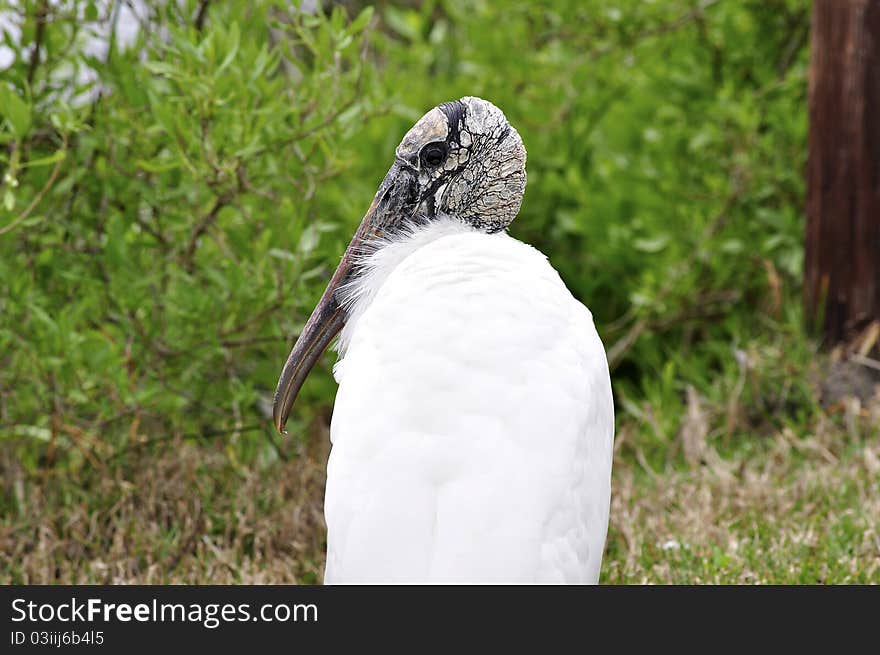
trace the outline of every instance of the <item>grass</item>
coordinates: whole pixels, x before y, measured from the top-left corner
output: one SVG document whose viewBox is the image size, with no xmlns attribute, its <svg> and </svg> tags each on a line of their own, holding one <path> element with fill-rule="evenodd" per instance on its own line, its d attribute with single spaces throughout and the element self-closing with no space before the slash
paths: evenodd
<svg viewBox="0 0 880 655">
<path fill-rule="evenodd" d="M 324 476 L 322 458 L 306 451 L 293 460 L 260 470 L 235 467 L 224 453 L 190 444 L 178 444 L 157 454 L 141 454 L 124 468 L 102 468 L 85 472 L 79 480 L 71 481 L 61 472 L 38 481 L 19 478 L 11 481 L 21 511 L 4 517 L 0 535 L 0 551 L 3 555 L 0 583 L 143 584 L 176 583 L 306 583 L 319 581 L 323 565 L 323 533 L 322 500 Z"/>
<path fill-rule="evenodd" d="M 853 396 L 822 410 L 817 392 L 815 409 L 807 422 L 756 432 L 744 421 L 726 439 L 710 429 L 718 416 L 730 414 L 729 405 L 715 406 L 690 388 L 681 398 L 683 419 L 668 451 L 679 453 L 658 463 L 641 451 L 643 421 L 623 414 L 616 441 L 611 518 L 601 581 L 614 584 L 645 583 L 880 583 L 880 394 L 862 402 Z M 4 501 L 15 509 L 3 513 L 0 526 L 0 583 L 313 583 L 322 581 L 324 540 L 322 503 L 327 447 L 326 414 L 313 423 L 308 442 L 286 441 L 282 446 L 286 458 L 261 467 L 237 464 L 219 442 L 195 443 L 185 440 L 162 442 L 152 451 L 132 451 L 126 458 L 85 467 L 73 478 L 61 468 L 47 468 L 42 475 L 28 474 L 10 458 L 2 462 Z"/>
<path fill-rule="evenodd" d="M 708 583 L 773 584 L 880 583 L 880 445 L 876 439 L 880 415 L 876 406 L 856 419 L 857 431 L 854 435 L 831 418 L 821 421 L 813 434 L 800 438 L 787 428 L 765 439 L 756 452 L 715 459 L 684 470 L 668 470 L 658 474 L 618 461 L 615 468 L 611 522 L 602 579 L 607 583 L 652 583 L 675 584 Z"/>
</svg>

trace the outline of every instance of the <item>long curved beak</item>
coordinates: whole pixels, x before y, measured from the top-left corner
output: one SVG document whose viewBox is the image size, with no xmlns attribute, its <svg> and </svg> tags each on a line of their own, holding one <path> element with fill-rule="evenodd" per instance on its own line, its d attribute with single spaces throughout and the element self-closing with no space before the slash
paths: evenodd
<svg viewBox="0 0 880 655">
<path fill-rule="evenodd" d="M 329 344 L 345 324 L 346 316 L 337 299 L 339 289 L 355 274 L 357 261 L 372 241 L 385 235 L 410 214 L 417 203 L 417 179 L 414 169 L 396 161 L 384 179 L 316 307 L 313 311 L 292 349 L 282 370 L 276 389 L 273 408 L 273 418 L 276 429 L 281 433 L 285 433 L 284 429 L 293 404 L 307 376 Z"/>
</svg>

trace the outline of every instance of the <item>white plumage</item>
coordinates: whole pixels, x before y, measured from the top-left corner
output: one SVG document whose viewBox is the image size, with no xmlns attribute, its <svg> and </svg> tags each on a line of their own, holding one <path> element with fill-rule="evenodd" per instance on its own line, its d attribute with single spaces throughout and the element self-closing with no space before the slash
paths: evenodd
<svg viewBox="0 0 880 655">
<path fill-rule="evenodd" d="M 280 375 L 273 408 L 274 425 L 282 432 L 300 387 L 328 344 L 341 331 L 336 376 L 339 386 L 331 427 L 332 443 L 325 500 L 328 541 L 326 583 L 597 583 L 608 522 L 613 435 L 613 406 L 607 360 L 589 311 L 571 295 L 544 255 L 504 233 L 520 209 L 526 182 L 526 152 L 521 138 L 498 107 L 480 98 L 466 97 L 429 110 L 403 137 L 390 168 L 321 298 L 294 345 Z"/>
<path fill-rule="evenodd" d="M 502 233 L 484 234 L 453 219 L 441 219 L 378 250 L 368 261 L 366 272 L 347 293 L 353 306 L 339 346 L 343 356 L 335 370 L 339 386 L 332 422 L 325 509 L 328 531 L 326 582 L 559 583 L 596 583 L 608 521 L 614 409 L 605 354 L 588 309 L 575 300 L 541 252 Z"/>
</svg>

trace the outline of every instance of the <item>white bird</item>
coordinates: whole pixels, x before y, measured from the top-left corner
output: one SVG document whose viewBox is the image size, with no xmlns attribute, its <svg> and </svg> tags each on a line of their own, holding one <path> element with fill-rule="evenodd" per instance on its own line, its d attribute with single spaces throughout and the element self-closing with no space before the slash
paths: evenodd
<svg viewBox="0 0 880 655">
<path fill-rule="evenodd" d="M 588 309 L 573 297 L 543 254 L 504 232 L 519 211 L 526 183 L 525 150 L 519 135 L 496 106 L 479 98 L 467 97 L 432 108 L 402 139 L 391 167 L 325 292 L 291 352 L 278 383 L 274 411 L 276 427 L 282 432 L 297 392 L 323 350 L 340 330 L 340 360 L 333 371 L 339 384 L 333 415 L 325 501 L 328 543 L 325 583 L 597 583 L 608 523 L 614 422 L 610 376 L 605 352 Z"/>
</svg>

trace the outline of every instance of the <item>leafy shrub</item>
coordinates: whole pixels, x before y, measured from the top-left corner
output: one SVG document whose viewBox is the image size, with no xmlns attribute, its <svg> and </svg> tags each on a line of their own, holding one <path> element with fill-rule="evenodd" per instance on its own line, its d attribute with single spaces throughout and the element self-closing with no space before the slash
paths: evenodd
<svg viewBox="0 0 880 655">
<path fill-rule="evenodd" d="M 4 39 L 14 61 L 2 73 L 3 207 L 0 211 L 0 362 L 2 439 L 29 468 L 114 457 L 146 440 L 173 440 L 185 436 L 222 436 L 230 459 L 274 458 L 280 452 L 266 415 L 279 367 L 391 160 L 394 146 L 411 123 L 439 101 L 477 94 L 498 103 L 523 136 L 529 155 L 526 201 L 511 233 L 545 251 L 573 292 L 592 309 L 612 359 L 620 415 L 640 420 L 643 401 L 669 406 L 662 420 L 644 428 L 661 451 L 678 425 L 687 384 L 712 397 L 723 397 L 740 376 L 736 350 L 785 326 L 798 335 L 799 314 L 808 18 L 807 0 L 656 2 L 483 3 L 470 0 L 379 5 L 375 14 L 356 3 L 313 11 L 283 2 L 151 3 L 133 42 L 125 45 L 111 27 L 128 5 L 73 2 L 62 8 L 30 0 L 8 12 L 23 33 Z M 296 435 L 332 401 L 333 386 L 327 373 L 311 376 L 290 427 Z M 105 34 L 106 53 L 94 53 L 94 31 Z M 241 436 L 253 428 L 269 439 Z"/>
<path fill-rule="evenodd" d="M 283 3 L 219 3 L 200 27 L 195 25 L 196 4 L 153 5 L 135 41 L 125 49 L 111 40 L 107 57 L 91 56 L 88 32 L 114 23 L 119 12 L 101 16 L 91 3 L 75 3 L 72 9 L 49 9 L 33 24 L 43 4 L 24 3 L 18 20 L 25 30 L 21 43 L 41 39 L 41 58 L 34 64 L 27 47 L 16 47 L 14 64 L 5 71 L 5 202 L 0 270 L 4 285 L 0 339 L 3 431 L 32 466 L 37 455 L 100 458 L 131 446 L 145 435 L 165 437 L 222 429 L 236 437 L 242 428 L 267 425 L 258 403 L 271 389 L 287 344 L 337 254 L 321 240 L 321 233 L 337 228 L 332 219 L 342 201 L 318 193 L 320 185 L 343 169 L 351 153 L 340 146 L 341 135 L 373 111 L 373 70 L 364 64 L 364 42 L 370 11 L 350 21 L 341 8 L 328 15 L 284 10 Z M 252 439 L 240 442 L 244 453 L 254 452 Z"/>
</svg>

